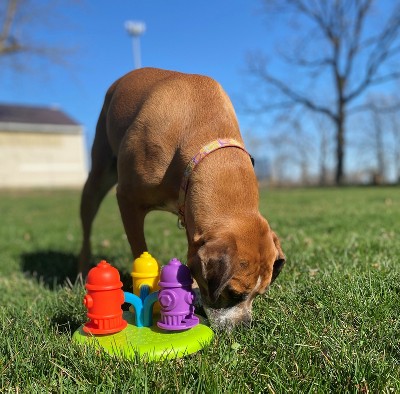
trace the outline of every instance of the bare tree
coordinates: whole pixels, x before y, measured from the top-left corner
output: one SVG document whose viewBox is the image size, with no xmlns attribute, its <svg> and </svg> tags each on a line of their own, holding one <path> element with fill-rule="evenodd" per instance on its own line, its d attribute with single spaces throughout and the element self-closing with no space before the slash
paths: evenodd
<svg viewBox="0 0 400 394">
<path fill-rule="evenodd" d="M 335 153 L 336 161 L 335 180 L 338 185 L 344 182 L 344 164 L 346 140 L 346 123 L 349 116 L 357 110 L 361 110 L 360 101 L 365 92 L 378 85 L 387 84 L 400 78 L 398 62 L 400 51 L 400 5 L 398 1 L 386 2 L 385 16 L 375 20 L 373 18 L 378 9 L 373 0 L 263 0 L 266 13 L 277 12 L 279 16 L 288 16 L 293 23 L 286 26 L 294 27 L 296 40 L 290 54 L 287 48 L 281 50 L 280 57 L 289 68 L 286 74 L 271 71 L 267 59 L 259 53 L 254 54 L 248 58 L 248 74 L 280 94 L 274 96 L 269 94 L 259 110 L 269 111 L 292 104 L 303 107 L 313 112 L 326 116 L 334 125 L 336 146 Z M 297 80 L 293 81 L 292 73 L 298 71 Z"/>
<path fill-rule="evenodd" d="M 364 106 L 367 110 L 354 119 L 354 123 L 358 125 L 357 141 L 356 154 L 359 160 L 365 160 L 365 169 L 364 174 L 370 176 L 369 181 L 375 184 L 379 184 L 390 181 L 396 175 L 399 164 L 400 153 L 399 112 L 398 98 L 394 96 L 380 93 L 367 96 Z"/>
<path fill-rule="evenodd" d="M 288 125 L 293 131 L 293 133 L 287 132 L 276 139 L 274 146 L 284 145 L 288 151 L 288 155 L 296 166 L 297 165 L 300 171 L 300 181 L 302 185 L 307 185 L 311 183 L 310 175 L 311 159 L 314 155 L 313 145 L 309 142 L 312 140 L 311 136 L 304 131 L 301 121 L 294 118 Z"/>
<path fill-rule="evenodd" d="M 320 169 L 319 182 L 320 186 L 325 186 L 329 183 L 328 176 L 328 168 L 327 159 L 329 155 L 329 133 L 327 128 L 321 128 L 320 153 Z"/>
<path fill-rule="evenodd" d="M 377 167 L 376 172 L 373 180 L 374 184 L 380 184 L 384 182 L 386 177 L 386 162 L 385 158 L 384 135 L 384 123 L 381 115 L 377 106 L 372 101 L 370 110 L 371 112 L 372 123 L 373 137 L 373 145 L 375 152 Z"/>
<path fill-rule="evenodd" d="M 275 178 L 282 177 L 283 182 L 300 182 L 301 185 L 308 185 L 315 182 L 316 152 L 318 149 L 318 143 L 313 136 L 309 129 L 305 129 L 302 115 L 296 112 L 292 113 L 287 113 L 277 117 L 274 121 L 274 132 L 269 138 L 269 145 L 273 146 L 274 156 L 273 167 Z M 280 179 L 275 179 L 274 183 L 279 184 Z"/>
<path fill-rule="evenodd" d="M 48 33 L 63 29 L 68 25 L 67 20 L 57 9 L 66 4 L 79 3 L 79 0 L 49 0 L 40 2 L 29 0 L 0 0 L 0 59 L 13 59 L 15 66 L 20 56 L 32 55 L 44 59 L 60 64 L 65 63 L 65 58 L 75 51 L 73 47 L 69 47 L 64 43 L 61 44 L 57 43 L 50 44 L 46 38 L 37 38 L 34 31 L 46 29 Z"/>
<path fill-rule="evenodd" d="M 395 178 L 396 183 L 400 184 L 400 121 L 398 112 L 392 112 L 390 118 L 390 127 L 392 132 L 393 140 L 393 163 Z"/>
</svg>

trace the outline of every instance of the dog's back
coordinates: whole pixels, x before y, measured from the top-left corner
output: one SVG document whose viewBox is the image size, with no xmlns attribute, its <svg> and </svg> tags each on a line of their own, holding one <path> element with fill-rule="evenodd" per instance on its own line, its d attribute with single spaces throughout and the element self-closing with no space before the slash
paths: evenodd
<svg viewBox="0 0 400 394">
<path fill-rule="evenodd" d="M 220 85 L 215 80 L 204 76 L 150 68 L 145 68 L 128 73 L 113 84 L 107 93 L 97 132 L 106 133 L 108 142 L 115 157 L 118 157 L 118 186 L 120 190 L 127 189 L 141 193 L 148 206 L 175 211 L 176 207 L 171 209 L 168 201 L 175 200 L 185 167 L 190 159 L 197 153 L 202 146 L 217 138 L 234 138 L 243 143 L 235 113 L 230 100 Z"/>
<path fill-rule="evenodd" d="M 193 147 L 192 136 L 196 141 L 195 146 L 186 153 L 184 159 L 189 160 L 196 149 L 213 139 L 221 136 L 241 139 L 238 125 L 232 104 L 220 85 L 214 80 L 208 77 L 192 74 L 188 74 L 152 68 L 143 68 L 129 73 L 122 77 L 111 86 L 107 93 L 104 106 L 107 134 L 109 142 L 115 155 L 119 154 L 119 147 L 127 132 L 139 134 L 141 131 L 143 135 L 129 136 L 137 142 L 141 142 L 134 145 L 143 147 L 143 143 L 150 140 L 152 146 L 162 144 L 164 150 L 169 145 L 175 149 L 178 145 L 184 152 L 187 146 Z"/>
</svg>

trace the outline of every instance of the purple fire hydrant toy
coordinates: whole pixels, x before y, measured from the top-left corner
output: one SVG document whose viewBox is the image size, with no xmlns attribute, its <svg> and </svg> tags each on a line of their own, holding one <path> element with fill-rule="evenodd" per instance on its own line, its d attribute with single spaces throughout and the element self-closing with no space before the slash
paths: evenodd
<svg viewBox="0 0 400 394">
<path fill-rule="evenodd" d="M 175 331 L 188 329 L 195 326 L 200 323 L 198 317 L 194 315 L 194 307 L 195 295 L 191 286 L 193 282 L 189 268 L 181 263 L 178 259 L 174 258 L 167 265 L 162 268 L 160 276 L 158 300 L 161 306 L 161 320 L 157 322 L 158 327 L 167 330 Z"/>
</svg>

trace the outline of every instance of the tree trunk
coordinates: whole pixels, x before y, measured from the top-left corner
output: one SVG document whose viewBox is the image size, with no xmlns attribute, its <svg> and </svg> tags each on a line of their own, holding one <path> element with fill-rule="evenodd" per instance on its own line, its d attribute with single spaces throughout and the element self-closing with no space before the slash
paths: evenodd
<svg viewBox="0 0 400 394">
<path fill-rule="evenodd" d="M 340 109 L 339 115 L 336 121 L 336 172 L 335 181 L 337 186 L 343 185 L 344 181 L 344 154 L 345 140 L 344 136 L 345 132 L 345 126 L 344 128 L 345 118 L 343 108 Z"/>
<path fill-rule="evenodd" d="M 328 165 L 327 167 L 328 145 L 328 138 L 327 131 L 325 128 L 325 126 L 321 126 L 321 134 L 320 153 L 319 151 L 320 156 L 320 160 L 319 168 L 320 166 L 319 172 L 320 170 L 319 177 L 319 185 L 322 186 L 326 186 L 327 184 L 327 171 Z"/>
<path fill-rule="evenodd" d="M 334 63 L 334 68 L 333 70 L 335 78 L 337 93 L 337 114 L 335 118 L 336 128 L 336 171 L 335 182 L 337 186 L 343 185 L 344 180 L 344 160 L 345 138 L 344 140 L 346 115 L 345 108 L 347 104 L 344 97 L 344 91 L 347 81 L 345 77 L 339 73 L 338 63 L 337 59 Z M 334 45 L 336 57 L 337 57 L 340 50 L 339 42 L 335 42 Z"/>
<path fill-rule="evenodd" d="M 386 168 L 385 161 L 384 145 L 383 141 L 382 130 L 377 131 L 376 138 L 376 142 L 377 166 L 377 171 L 380 182 L 380 183 L 384 183 L 385 181 Z"/>
</svg>

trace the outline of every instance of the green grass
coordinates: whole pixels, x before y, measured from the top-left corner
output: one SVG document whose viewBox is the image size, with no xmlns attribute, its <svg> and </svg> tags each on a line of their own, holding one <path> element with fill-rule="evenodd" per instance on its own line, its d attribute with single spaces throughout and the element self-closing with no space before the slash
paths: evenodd
<svg viewBox="0 0 400 394">
<path fill-rule="evenodd" d="M 339 189 L 275 190 L 261 192 L 260 209 L 280 236 L 288 260 L 285 268 L 266 296 L 258 297 L 254 305 L 254 318 L 251 328 L 240 328 L 229 334 L 218 331 L 212 344 L 202 351 L 185 359 L 153 363 L 117 359 L 98 351 L 71 343 L 71 334 L 85 319 L 85 310 L 81 302 L 84 291 L 82 283 L 65 280 L 73 272 L 80 241 L 80 230 L 78 216 L 79 192 L 1 192 L 0 200 L 0 392 L 57 392 L 216 393 L 358 392 L 363 393 L 400 393 L 400 240 L 399 236 L 400 196 L 398 188 L 346 188 Z M 106 200 L 95 223 L 93 242 L 95 260 L 105 258 L 118 267 L 129 291 L 131 262 L 128 244 L 121 225 L 115 198 L 112 193 Z M 155 212 L 149 216 L 146 228 L 150 251 L 165 264 L 173 256 L 185 260 L 186 244 L 184 233 L 177 229 L 175 216 Z"/>
</svg>

